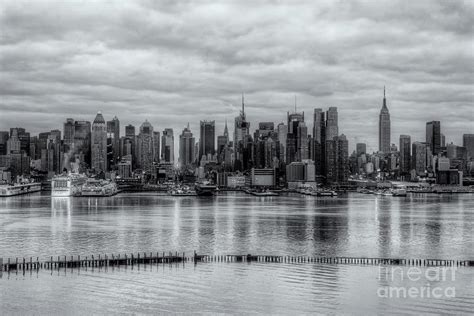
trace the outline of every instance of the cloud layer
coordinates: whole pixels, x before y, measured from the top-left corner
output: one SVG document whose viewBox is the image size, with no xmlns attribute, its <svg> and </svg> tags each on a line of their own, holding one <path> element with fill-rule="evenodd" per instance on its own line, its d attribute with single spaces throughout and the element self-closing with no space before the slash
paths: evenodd
<svg viewBox="0 0 474 316">
<path fill-rule="evenodd" d="M 299 109 L 304 111 L 311 127 L 313 108 L 338 106 L 340 131 L 348 136 L 351 149 L 358 142 L 367 142 L 369 149 L 377 150 L 378 118 L 385 84 L 392 121 L 392 142 L 397 144 L 399 134 L 410 134 L 414 140 L 424 140 L 425 121 L 439 120 L 447 140 L 461 143 L 462 133 L 473 133 L 474 33 L 474 6 L 472 1 L 322 1 L 314 2 L 247 1 L 219 3 L 195 1 L 34 1 L 2 0 L 0 12 L 1 45 L 0 50 L 0 131 L 15 126 L 24 126 L 34 133 L 62 127 L 66 117 L 91 120 L 100 109 L 107 120 L 117 115 L 122 125 L 133 124 L 138 126 L 147 118 L 158 131 L 171 126 L 177 136 L 188 121 L 197 137 L 200 119 L 216 119 L 219 135 L 227 118 L 232 131 L 234 117 L 239 113 L 241 91 L 245 92 L 247 114 L 253 130 L 259 121 L 286 121 L 286 112 L 293 110 L 295 94 Z"/>
</svg>

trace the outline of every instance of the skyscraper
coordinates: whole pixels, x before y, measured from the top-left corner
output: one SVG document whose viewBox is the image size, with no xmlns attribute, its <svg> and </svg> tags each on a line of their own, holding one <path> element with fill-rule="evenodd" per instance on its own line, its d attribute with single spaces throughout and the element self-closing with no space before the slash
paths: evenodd
<svg viewBox="0 0 474 316">
<path fill-rule="evenodd" d="M 10 136 L 8 140 L 7 141 L 7 155 L 15 153 L 16 154 L 21 152 L 21 141 L 20 141 L 17 128 L 14 128 L 10 130 Z"/>
<path fill-rule="evenodd" d="M 300 161 L 309 159 L 308 136 L 307 130 L 308 131 L 306 124 L 304 123 L 306 122 L 301 122 L 298 124 L 297 131 L 296 143 L 297 149 L 297 153 L 296 155 L 297 161 Z"/>
<path fill-rule="evenodd" d="M 316 108 L 314 109 L 313 118 L 313 137 L 315 141 L 320 142 L 321 142 L 321 129 L 323 125 L 323 122 L 320 120 L 325 116 L 321 116 L 323 112 L 321 108 Z"/>
<path fill-rule="evenodd" d="M 364 143 L 357 143 L 356 145 L 356 149 L 357 157 L 361 156 L 362 154 L 366 154 L 366 144 Z"/>
<path fill-rule="evenodd" d="M 383 105 L 379 117 L 379 151 L 383 153 L 390 153 L 391 135 L 391 128 L 390 115 L 386 103 L 385 90 L 384 86 L 384 92 Z"/>
<path fill-rule="evenodd" d="M 39 154 L 41 161 L 41 168 L 39 168 L 43 171 L 48 171 L 47 156 L 48 140 L 50 132 L 40 132 L 38 136 L 38 148 Z M 90 139 L 90 128 L 89 130 L 89 141 Z"/>
<path fill-rule="evenodd" d="M 331 140 L 339 135 L 338 124 L 338 116 L 337 107 L 329 107 L 328 111 L 326 113 L 326 131 L 325 129 L 326 136 L 326 140 Z"/>
<path fill-rule="evenodd" d="M 56 173 L 61 173 L 63 168 L 69 169 L 69 158 L 63 160 L 63 155 L 61 145 L 61 132 L 58 130 L 52 130 L 49 134 L 48 138 L 47 153 L 47 165 L 48 167 L 46 171 Z"/>
<path fill-rule="evenodd" d="M 226 118 L 225 123 L 224 133 L 223 135 L 227 138 L 227 142 L 229 142 L 229 135 L 227 123 L 227 119 Z"/>
<path fill-rule="evenodd" d="M 286 164 L 297 161 L 301 161 L 301 155 L 297 152 L 301 151 L 302 139 L 305 137 L 304 132 L 306 129 L 306 141 L 307 139 L 307 129 L 304 128 L 298 132 L 298 128 L 300 124 L 304 126 L 304 112 L 298 113 L 295 106 L 295 112 L 291 114 L 288 111 L 287 116 L 287 121 L 288 131 L 286 143 Z"/>
<path fill-rule="evenodd" d="M 108 146 L 109 162 L 115 166 L 120 160 L 120 122 L 116 116 L 110 121 L 107 121 L 107 128 Z"/>
<path fill-rule="evenodd" d="M 399 143 L 400 155 L 400 174 L 403 175 L 407 175 L 410 173 L 411 167 L 411 137 L 408 135 L 400 135 Z"/>
<path fill-rule="evenodd" d="M 279 145 L 280 147 L 280 156 L 279 158 L 281 163 L 286 163 L 286 146 L 288 130 L 288 126 L 283 123 L 279 123 L 277 127 Z"/>
<path fill-rule="evenodd" d="M 153 161 L 157 163 L 161 162 L 160 161 L 161 152 L 160 149 L 161 140 L 160 133 L 159 131 L 154 131 L 153 134 L 153 157 L 154 155 Z"/>
<path fill-rule="evenodd" d="M 194 161 L 194 154 L 195 138 L 190 130 L 189 125 L 184 128 L 180 136 L 179 143 L 179 159 L 180 167 L 184 168 L 190 166 Z"/>
<path fill-rule="evenodd" d="M 325 176 L 325 162 L 326 156 L 325 152 L 326 134 L 326 124 L 325 113 L 322 109 L 318 108 L 314 109 L 313 124 L 313 155 L 312 159 L 314 160 L 315 170 L 316 176 Z M 337 108 L 336 110 L 336 129 L 337 127 Z M 332 119 L 334 119 L 334 114 L 332 114 Z"/>
<path fill-rule="evenodd" d="M 161 157 L 163 162 L 169 162 L 174 163 L 174 138 L 173 129 L 169 128 L 167 128 L 163 131 L 162 136 L 162 141 L 161 148 L 162 152 Z"/>
<path fill-rule="evenodd" d="M 235 117 L 234 132 L 234 139 L 233 146 L 234 144 L 235 165 L 235 169 L 239 170 L 243 170 L 243 165 L 245 141 L 246 138 L 249 134 L 250 123 L 246 121 L 245 107 L 244 102 L 244 96 L 242 93 L 242 109 L 239 116 Z"/>
<path fill-rule="evenodd" d="M 74 155 L 79 158 L 80 163 L 84 163 L 89 166 L 92 166 L 91 161 L 91 125 L 90 121 L 74 121 Z M 39 138 L 41 139 L 41 134 Z"/>
<path fill-rule="evenodd" d="M 75 132 L 74 119 L 72 118 L 67 118 L 63 128 L 64 136 L 64 144 L 68 146 L 71 150 L 72 149 L 74 142 L 74 130 Z"/>
<path fill-rule="evenodd" d="M 217 151 L 219 162 L 221 159 L 222 161 L 221 156 L 225 148 L 228 143 L 228 139 L 227 137 L 223 135 L 219 135 L 217 138 Z"/>
<path fill-rule="evenodd" d="M 429 147 L 430 148 L 433 155 L 437 155 L 440 151 L 441 145 L 441 132 L 440 121 L 432 121 L 426 123 L 426 143 Z"/>
<path fill-rule="evenodd" d="M 20 152 L 22 152 L 28 155 L 29 155 L 30 145 L 30 133 L 25 130 L 24 128 L 17 127 L 15 128 L 10 128 L 10 137 L 13 132 L 15 129 L 18 138 L 20 142 Z"/>
<path fill-rule="evenodd" d="M 9 138 L 9 132 L 7 131 L 0 131 L 0 155 L 6 155 L 7 153 L 7 142 Z"/>
<path fill-rule="evenodd" d="M 153 137 L 153 126 L 146 120 L 140 127 L 139 135 L 137 139 L 138 155 L 138 166 L 146 172 L 151 172 L 152 170 L 154 156 Z"/>
<path fill-rule="evenodd" d="M 232 165 L 228 164 L 230 163 L 230 157 L 228 157 L 228 161 L 227 162 L 225 161 L 226 155 L 230 155 L 229 146 L 230 146 L 229 141 L 229 135 L 228 131 L 227 120 L 225 122 L 224 132 L 223 135 L 219 135 L 217 138 L 217 148 L 218 162 L 221 163 L 225 162 L 225 167 L 228 168 Z"/>
<path fill-rule="evenodd" d="M 93 122 L 92 127 L 92 133 L 91 156 L 91 167 L 98 173 L 102 171 L 105 172 L 107 171 L 107 130 L 106 123 L 103 116 L 99 110 Z"/>
<path fill-rule="evenodd" d="M 335 137 L 331 140 L 326 140 L 326 178 L 328 183 L 332 184 L 336 183 L 341 184 L 348 182 L 349 172 L 349 167 L 348 144 L 347 137 L 343 134 Z"/>
<path fill-rule="evenodd" d="M 412 157 L 411 161 L 412 167 L 416 172 L 417 175 L 425 175 L 427 168 L 427 151 L 428 147 L 426 143 L 418 142 L 414 142 L 412 145 Z"/>
<path fill-rule="evenodd" d="M 463 147 L 467 148 L 466 149 L 467 155 L 467 159 L 473 159 L 474 161 L 474 134 L 463 134 Z"/>
<path fill-rule="evenodd" d="M 200 131 L 199 154 L 199 160 L 200 162 L 203 156 L 207 156 L 209 153 L 211 156 L 215 154 L 215 121 L 200 121 Z"/>
<path fill-rule="evenodd" d="M 133 170 L 137 165 L 137 154 L 136 137 L 135 126 L 134 126 L 130 124 L 126 126 L 125 127 L 125 138 L 129 141 L 131 149 L 131 153 L 128 153 L 132 155 L 132 164 Z M 122 155 L 125 155 L 123 151 L 122 149 Z"/>
</svg>

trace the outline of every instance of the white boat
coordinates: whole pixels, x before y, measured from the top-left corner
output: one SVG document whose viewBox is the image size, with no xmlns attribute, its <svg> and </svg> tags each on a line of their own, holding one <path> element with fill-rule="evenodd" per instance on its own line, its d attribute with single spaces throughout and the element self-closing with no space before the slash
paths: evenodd
<svg viewBox="0 0 474 316">
<path fill-rule="evenodd" d="M 203 181 L 199 182 L 196 182 L 195 185 L 195 190 L 197 195 L 200 196 L 212 196 L 216 190 L 217 189 L 216 185 L 215 185 L 208 181 Z"/>
<path fill-rule="evenodd" d="M 51 185 L 51 196 L 55 197 L 59 197 L 80 195 L 82 190 L 82 186 L 88 179 L 86 175 L 80 174 L 72 173 L 65 175 L 60 175 L 53 177 Z"/>
<path fill-rule="evenodd" d="M 269 196 L 279 196 L 279 194 L 278 193 L 267 190 L 263 191 L 253 190 L 249 191 L 249 192 L 251 195 L 264 197 Z"/>
<path fill-rule="evenodd" d="M 317 196 L 336 196 L 338 195 L 337 192 L 330 190 L 319 190 L 321 191 L 317 191 Z"/>
<path fill-rule="evenodd" d="M 6 184 L 4 185 L 0 185 L 0 196 L 5 197 L 9 196 L 13 196 L 30 193 L 41 191 L 41 183 L 37 182 L 33 183 L 19 183 L 11 185 Z"/>
<path fill-rule="evenodd" d="M 108 180 L 104 180 L 88 179 L 85 184 L 82 185 L 82 189 L 80 193 L 81 196 L 92 196 L 103 197 L 115 195 L 119 191 L 116 183 L 112 181 Z"/>
<path fill-rule="evenodd" d="M 407 192 L 406 189 L 402 188 L 394 188 L 392 191 L 392 195 L 395 196 L 399 196 L 404 197 L 402 196 L 407 196 Z"/>
</svg>

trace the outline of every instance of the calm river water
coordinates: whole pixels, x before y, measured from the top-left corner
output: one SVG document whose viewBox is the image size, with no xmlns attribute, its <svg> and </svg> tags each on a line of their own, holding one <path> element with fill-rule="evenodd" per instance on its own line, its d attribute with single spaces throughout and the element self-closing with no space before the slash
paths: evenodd
<svg viewBox="0 0 474 316">
<path fill-rule="evenodd" d="M 462 259 L 474 260 L 474 195 L 411 195 L 405 198 L 365 195 L 354 193 L 333 198 L 319 198 L 296 195 L 260 198 L 237 193 L 227 193 L 211 198 L 178 197 L 125 193 L 109 198 L 54 198 L 39 194 L 0 199 L 0 258 L 67 256 L 167 251 L 206 254 L 265 254 L 282 255 Z M 442 281 L 430 268 L 420 269 L 421 277 L 416 280 L 407 277 L 408 268 L 402 268 L 395 274 L 385 274 L 376 266 L 314 264 L 250 263 L 189 263 L 176 265 L 143 266 L 135 268 L 80 270 L 3 273 L 0 279 L 0 312 L 23 314 L 32 311 L 42 314 L 86 313 L 164 313 L 173 312 L 294 314 L 333 313 L 348 313 L 369 314 L 387 312 L 400 313 L 470 313 L 474 308 L 474 268 L 459 268 Z M 409 295 L 402 296 L 386 295 L 391 287 L 428 289 L 424 297 Z M 438 287 L 442 297 L 428 297 L 434 287 Z"/>
</svg>

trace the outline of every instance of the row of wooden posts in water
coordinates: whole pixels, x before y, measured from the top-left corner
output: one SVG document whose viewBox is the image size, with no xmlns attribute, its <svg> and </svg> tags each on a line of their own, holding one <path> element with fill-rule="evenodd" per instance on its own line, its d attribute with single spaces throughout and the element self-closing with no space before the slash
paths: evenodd
<svg viewBox="0 0 474 316">
<path fill-rule="evenodd" d="M 453 260 L 431 259 L 409 259 L 375 258 L 337 257 L 280 256 L 262 255 L 199 255 L 195 252 L 193 256 L 188 256 L 184 253 L 153 253 L 144 253 L 117 255 L 108 255 L 88 256 L 84 257 L 78 256 L 66 256 L 50 257 L 50 260 L 44 261 L 40 261 L 38 256 L 34 261 L 32 256 L 28 259 L 23 258 L 12 260 L 9 258 L 5 261 L 0 257 L 0 271 L 23 270 L 93 267 L 122 266 L 130 266 L 144 264 L 148 264 L 188 262 L 263 262 L 286 263 L 316 263 L 339 264 L 378 265 L 432 266 L 454 266 L 459 267 L 474 266 L 474 260 Z"/>
</svg>

